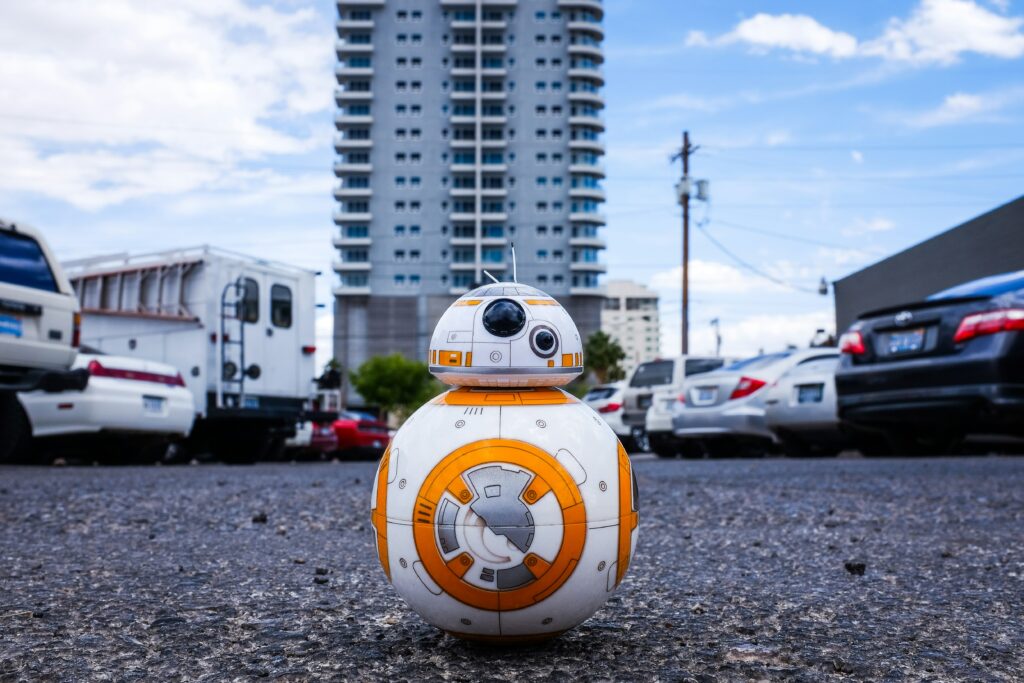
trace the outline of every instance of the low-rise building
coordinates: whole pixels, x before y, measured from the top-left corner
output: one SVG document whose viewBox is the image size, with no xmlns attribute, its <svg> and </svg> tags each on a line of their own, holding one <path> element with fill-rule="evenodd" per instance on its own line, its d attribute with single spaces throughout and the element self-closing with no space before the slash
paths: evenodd
<svg viewBox="0 0 1024 683">
<path fill-rule="evenodd" d="M 638 283 L 628 280 L 608 280 L 607 291 L 601 316 L 601 330 L 616 340 L 627 354 L 622 364 L 628 377 L 639 363 L 656 358 L 660 353 L 660 328 L 657 293 Z"/>
</svg>

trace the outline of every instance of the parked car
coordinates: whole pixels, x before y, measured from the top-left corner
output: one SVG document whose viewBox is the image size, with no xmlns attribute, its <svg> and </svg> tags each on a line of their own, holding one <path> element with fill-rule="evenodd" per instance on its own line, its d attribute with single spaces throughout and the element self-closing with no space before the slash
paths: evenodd
<svg viewBox="0 0 1024 683">
<path fill-rule="evenodd" d="M 637 445 L 632 436 L 630 428 L 623 422 L 624 397 L 625 381 L 595 386 L 583 397 L 583 401 L 598 413 L 607 423 L 618 437 L 624 448 L 629 452 L 637 451 Z"/>
<path fill-rule="evenodd" d="M 285 444 L 286 452 L 293 457 L 302 457 L 313 456 L 320 457 L 332 454 L 338 449 L 338 439 L 332 423 L 318 423 L 307 420 L 297 424 L 295 435 L 286 440 Z"/>
<path fill-rule="evenodd" d="M 671 411 L 681 392 L 686 378 L 718 369 L 729 361 L 723 358 L 706 356 L 679 356 L 674 358 L 662 359 L 642 363 L 635 369 L 624 395 L 624 406 L 623 421 L 630 429 L 635 441 L 644 450 L 652 450 L 666 457 L 674 456 L 681 445 L 673 436 L 671 423 L 672 415 Z M 657 402 L 657 408 L 651 411 L 653 415 L 648 412 Z"/>
<path fill-rule="evenodd" d="M 392 434 L 386 423 L 367 413 L 359 411 L 343 411 L 333 424 L 333 428 L 338 440 L 337 450 L 354 454 L 379 455 L 388 446 Z"/>
<path fill-rule="evenodd" d="M 835 373 L 840 358 L 836 355 L 802 361 L 784 374 L 767 389 L 764 400 L 766 425 L 776 436 L 786 454 L 793 457 L 802 457 L 814 455 L 834 455 L 849 445 L 849 438 L 841 429 L 837 413 L 835 385 Z"/>
<path fill-rule="evenodd" d="M 719 370 L 688 379 L 684 384 L 681 403 L 672 418 L 673 434 L 691 447 L 696 446 L 703 454 L 715 456 L 742 453 L 762 453 L 776 444 L 776 437 L 766 424 L 764 400 L 767 388 L 792 368 L 802 363 L 837 357 L 839 352 L 834 349 L 813 348 L 802 350 L 790 350 L 758 356 L 736 362 Z"/>
<path fill-rule="evenodd" d="M 965 435 L 982 433 L 1018 437 L 1024 435 L 1024 270 L 980 279 L 934 294 L 923 301 L 864 314 L 841 339 L 842 360 L 836 375 L 839 416 L 853 427 L 883 435 L 893 450 L 902 453 L 942 453 L 952 450 Z"/>
<path fill-rule="evenodd" d="M 88 381 L 88 373 L 71 367 L 77 352 L 80 324 L 78 299 L 41 233 L 29 226 L 0 219 L 0 436 L 0 462 L 7 460 L 24 447 L 31 435 L 31 427 L 17 399 L 17 391 L 83 389 Z"/>
<path fill-rule="evenodd" d="M 192 428 L 196 412 L 193 398 L 177 369 L 167 364 L 105 354 L 84 346 L 72 366 L 88 372 L 89 380 L 83 391 L 72 390 L 56 393 L 39 390 L 20 393 L 18 397 L 31 428 L 33 440 L 73 437 L 80 444 L 83 436 L 92 436 L 93 440 L 128 441 L 142 449 L 166 447 L 172 440 L 185 438 Z"/>
</svg>

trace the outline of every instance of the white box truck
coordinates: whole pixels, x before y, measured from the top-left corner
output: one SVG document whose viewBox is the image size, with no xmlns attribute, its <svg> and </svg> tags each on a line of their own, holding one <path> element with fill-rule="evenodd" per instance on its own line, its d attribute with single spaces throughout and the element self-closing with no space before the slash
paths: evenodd
<svg viewBox="0 0 1024 683">
<path fill-rule="evenodd" d="M 109 353 L 166 362 L 178 368 L 196 399 L 196 424 L 185 446 L 193 452 L 209 451 L 228 460 L 250 460 L 264 457 L 279 449 L 311 404 L 315 371 L 315 272 L 207 246 L 137 255 L 120 254 L 72 261 L 63 264 L 82 306 L 82 343 Z"/>
</svg>

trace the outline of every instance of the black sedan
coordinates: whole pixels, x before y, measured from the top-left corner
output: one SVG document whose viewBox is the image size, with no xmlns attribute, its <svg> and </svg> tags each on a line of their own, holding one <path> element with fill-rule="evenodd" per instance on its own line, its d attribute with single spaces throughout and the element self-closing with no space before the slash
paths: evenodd
<svg viewBox="0 0 1024 683">
<path fill-rule="evenodd" d="M 892 450 L 910 453 L 945 453 L 967 434 L 1024 435 L 1024 270 L 981 279 L 940 292 L 918 303 L 864 314 L 840 340 L 842 358 L 836 377 L 839 417 L 850 427 L 864 435 L 879 435 Z"/>
</svg>

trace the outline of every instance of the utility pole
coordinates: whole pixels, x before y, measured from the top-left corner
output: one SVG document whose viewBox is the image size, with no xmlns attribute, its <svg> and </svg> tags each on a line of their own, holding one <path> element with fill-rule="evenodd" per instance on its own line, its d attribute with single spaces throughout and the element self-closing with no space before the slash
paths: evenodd
<svg viewBox="0 0 1024 683">
<path fill-rule="evenodd" d="M 688 270 L 689 252 L 689 203 L 691 191 L 689 172 L 689 156 L 698 150 L 700 146 L 691 146 L 689 139 L 688 131 L 683 131 L 682 147 L 679 152 L 672 157 L 673 163 L 677 158 L 682 160 L 682 175 L 677 187 L 677 194 L 678 200 L 682 207 L 682 286 L 681 325 L 681 353 L 685 355 L 688 351 L 689 318 L 688 314 L 689 294 Z"/>
</svg>

